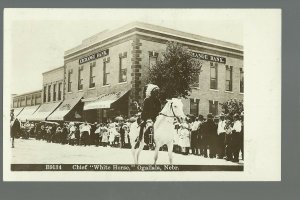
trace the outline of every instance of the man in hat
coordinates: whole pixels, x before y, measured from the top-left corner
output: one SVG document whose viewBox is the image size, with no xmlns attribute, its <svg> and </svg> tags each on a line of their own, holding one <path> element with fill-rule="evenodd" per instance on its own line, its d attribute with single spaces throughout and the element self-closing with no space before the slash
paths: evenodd
<svg viewBox="0 0 300 200">
<path fill-rule="evenodd" d="M 138 147 L 143 137 L 144 129 L 146 127 L 147 121 L 149 119 L 153 121 L 153 123 L 155 122 L 156 118 L 161 110 L 161 104 L 159 98 L 159 88 L 157 85 L 149 84 L 148 83 L 146 90 L 146 97 L 144 101 L 143 108 L 143 110 L 141 114 L 140 133 L 139 134 L 138 140 L 135 147 L 136 148 Z"/>
<path fill-rule="evenodd" d="M 210 158 L 214 158 L 216 156 L 215 143 L 216 138 L 217 134 L 217 127 L 213 120 L 213 116 L 210 112 L 207 116 L 207 121 L 203 123 L 203 137 L 204 153 L 204 157 L 208 157 L 207 150 L 207 146 L 209 149 L 209 156 Z"/>
<path fill-rule="evenodd" d="M 218 127 L 217 132 L 218 133 L 217 140 L 217 149 L 218 157 L 219 159 L 223 159 L 224 158 L 225 150 L 225 131 L 226 133 L 225 128 L 226 123 L 225 121 L 225 117 L 223 113 L 221 113 L 219 117 Z"/>
<path fill-rule="evenodd" d="M 199 115 L 198 118 L 200 123 L 199 124 L 197 131 L 197 147 L 199 148 L 200 152 L 200 156 L 204 156 L 204 151 L 203 136 L 203 125 L 205 121 L 205 117 L 204 119 L 203 115 Z"/>
<path fill-rule="evenodd" d="M 240 137 L 242 129 L 242 124 L 240 120 L 240 116 L 237 114 L 235 114 L 233 118 L 234 118 L 234 121 L 232 129 L 232 144 L 233 162 L 239 162 L 239 158 L 240 144 Z"/>
</svg>

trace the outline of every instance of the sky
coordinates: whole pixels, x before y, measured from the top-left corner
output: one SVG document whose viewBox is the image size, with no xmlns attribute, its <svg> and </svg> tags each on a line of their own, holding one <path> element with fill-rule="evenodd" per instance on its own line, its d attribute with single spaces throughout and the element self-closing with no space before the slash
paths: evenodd
<svg viewBox="0 0 300 200">
<path fill-rule="evenodd" d="M 133 21 L 139 21 L 162 26 L 182 31 L 238 44 L 243 44 L 243 27 L 241 21 L 232 15 L 232 12 L 224 10 L 194 9 L 152 9 L 139 10 L 135 9 L 13 9 L 5 11 L 4 20 L 4 54 L 5 62 L 4 67 L 9 69 L 11 73 L 10 82 L 10 90 L 12 94 L 20 94 L 32 91 L 42 89 L 42 73 L 58 67 L 63 66 L 63 57 L 65 51 L 81 44 L 82 40 L 107 29 L 112 30 L 122 26 Z"/>
</svg>

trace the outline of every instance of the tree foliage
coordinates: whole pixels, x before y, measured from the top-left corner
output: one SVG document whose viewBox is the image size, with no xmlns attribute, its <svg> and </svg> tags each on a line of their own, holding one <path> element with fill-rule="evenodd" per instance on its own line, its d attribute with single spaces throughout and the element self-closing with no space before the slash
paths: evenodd
<svg viewBox="0 0 300 200">
<path fill-rule="evenodd" d="M 190 51 L 182 45 L 176 42 L 168 42 L 167 45 L 166 50 L 163 54 L 163 58 L 157 61 L 157 63 L 149 68 L 149 75 L 148 82 L 158 85 L 160 88 L 161 99 L 164 100 L 169 98 L 182 97 L 186 98 L 189 94 L 192 88 L 191 87 L 194 82 L 196 76 L 200 77 L 199 76 L 202 66 L 202 62 L 198 59 L 193 58 Z"/>
<path fill-rule="evenodd" d="M 240 115 L 244 110 L 244 108 L 243 101 L 240 101 L 236 99 L 231 99 L 223 103 L 221 103 L 221 104 L 224 114 L 228 114 L 229 116 L 233 117 L 234 114 L 238 114 Z"/>
</svg>

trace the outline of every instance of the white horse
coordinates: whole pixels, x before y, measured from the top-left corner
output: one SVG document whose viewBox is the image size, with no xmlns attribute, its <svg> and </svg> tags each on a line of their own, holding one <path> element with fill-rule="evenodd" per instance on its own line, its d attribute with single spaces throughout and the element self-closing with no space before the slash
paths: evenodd
<svg viewBox="0 0 300 200">
<path fill-rule="evenodd" d="M 156 164 L 159 148 L 165 144 L 168 146 L 168 152 L 170 164 L 172 164 L 172 160 L 173 142 L 176 131 L 174 125 L 174 118 L 184 118 L 185 116 L 183 112 L 183 105 L 180 99 L 173 98 L 172 100 L 168 100 L 166 104 L 154 123 L 154 133 L 155 149 L 154 164 Z M 141 141 L 138 149 L 134 148 L 137 141 L 136 139 L 139 135 L 140 127 L 136 120 L 131 125 L 129 134 L 132 154 L 134 158 L 134 164 L 138 164 L 139 157 L 140 153 L 143 149 L 145 144 L 143 137 Z M 149 126 L 153 125 L 151 121 L 147 121 L 146 127 L 144 129 L 144 133 Z"/>
<path fill-rule="evenodd" d="M 168 151 L 169 161 L 171 165 L 173 161 L 173 153 L 172 155 L 173 150 L 174 138 L 175 134 L 177 134 L 174 124 L 174 118 L 181 119 L 181 118 L 185 118 L 185 115 L 183 111 L 183 104 L 181 100 L 182 99 L 173 98 L 172 100 L 168 100 L 168 101 L 164 107 L 160 114 L 156 119 L 156 121 L 154 124 L 154 133 L 155 149 L 154 164 L 156 165 L 157 160 L 158 158 L 158 154 L 160 147 L 166 144 L 168 148 Z"/>
</svg>

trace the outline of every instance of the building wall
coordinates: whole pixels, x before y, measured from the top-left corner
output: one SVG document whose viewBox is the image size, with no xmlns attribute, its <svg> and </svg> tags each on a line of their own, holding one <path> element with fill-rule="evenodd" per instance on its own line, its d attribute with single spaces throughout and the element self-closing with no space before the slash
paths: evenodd
<svg viewBox="0 0 300 200">
<path fill-rule="evenodd" d="M 131 84 L 131 63 L 132 55 L 130 52 L 132 40 L 130 40 L 125 42 L 111 46 L 103 48 L 100 47 L 86 54 L 80 55 L 83 57 L 102 50 L 109 49 L 109 55 L 83 64 L 79 64 L 79 59 L 74 59 L 70 61 L 65 61 L 65 72 L 64 76 L 65 80 L 65 87 L 64 91 L 66 99 L 72 98 L 81 95 L 85 98 L 89 98 L 96 97 L 104 93 L 111 92 L 112 88 L 114 89 L 123 88 Z M 119 58 L 120 54 L 127 56 L 122 58 L 122 65 L 127 68 L 127 81 L 120 83 L 119 80 L 119 66 L 120 62 Z M 95 81 L 95 88 L 89 88 L 90 76 L 90 63 L 94 63 L 93 62 L 97 63 L 94 69 Z M 109 68 L 110 75 L 109 76 L 109 85 L 103 85 L 103 70 L 104 62 L 106 62 L 106 67 Z M 78 79 L 79 67 L 83 66 L 83 70 L 81 75 L 83 79 L 83 89 L 78 91 Z M 72 84 L 72 88 L 71 92 L 68 92 L 68 70 L 72 70 L 71 80 Z"/>
<path fill-rule="evenodd" d="M 209 101 L 218 101 L 218 114 L 222 111 L 220 103 L 222 103 L 230 99 L 234 99 L 243 100 L 243 95 L 240 91 L 240 68 L 243 68 L 243 59 L 241 56 L 233 55 L 231 57 L 229 53 L 219 54 L 218 51 L 206 50 L 202 47 L 192 46 L 187 45 L 189 49 L 195 52 L 205 53 L 211 55 L 225 57 L 226 59 L 226 64 L 218 63 L 218 85 L 217 90 L 210 89 L 210 61 L 202 60 L 202 71 L 199 77 L 199 86 L 193 89 L 190 95 L 187 99 L 182 99 L 184 106 L 184 112 L 190 115 L 190 103 L 191 99 L 194 101 L 199 101 L 198 108 L 199 114 L 206 115 L 209 113 Z M 147 78 L 149 71 L 149 51 L 154 51 L 158 53 L 158 60 L 163 58 L 162 54 L 166 48 L 166 40 L 156 40 L 150 37 L 144 37 L 141 39 L 140 37 L 141 48 L 140 46 L 141 51 L 140 55 L 141 59 L 141 67 L 142 65 L 141 74 L 141 88 L 147 83 Z M 232 91 L 225 91 L 225 82 L 226 78 L 225 74 L 226 70 L 226 65 L 233 67 L 232 76 Z"/>
<path fill-rule="evenodd" d="M 12 107 L 15 108 L 29 106 L 40 105 L 41 103 L 42 91 L 40 90 L 38 91 L 36 91 L 29 93 L 18 95 L 13 96 L 12 101 Z"/>
<path fill-rule="evenodd" d="M 53 102 L 57 102 L 63 100 L 64 92 L 63 94 L 64 78 L 64 67 L 60 67 L 53 70 L 43 73 L 43 81 L 42 98 L 42 102 L 44 103 Z M 61 83 L 61 98 L 59 101 L 58 97 L 59 89 L 59 85 Z M 56 98 L 54 101 L 53 95 L 54 93 L 53 88 L 55 84 L 56 86 L 56 90 L 55 88 L 56 94 Z M 47 86 L 51 86 L 50 91 L 50 102 L 48 99 L 49 95 L 48 90 L 49 87 Z"/>
</svg>

